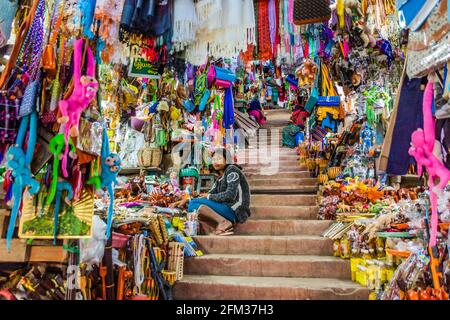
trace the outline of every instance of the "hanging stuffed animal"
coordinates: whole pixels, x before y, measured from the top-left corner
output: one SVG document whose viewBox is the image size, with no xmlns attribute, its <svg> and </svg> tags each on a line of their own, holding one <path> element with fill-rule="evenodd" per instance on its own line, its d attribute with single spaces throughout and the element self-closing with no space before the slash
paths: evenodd
<svg viewBox="0 0 450 320">
<path fill-rule="evenodd" d="M 417 160 L 418 173 L 421 177 L 424 166 L 429 174 L 428 183 L 430 194 L 430 200 L 432 208 L 431 224 L 430 245 L 433 248 L 436 244 L 438 222 L 437 199 L 437 191 L 444 189 L 450 180 L 450 172 L 445 166 L 440 158 L 435 155 L 435 150 L 440 150 L 440 148 L 435 148 L 436 141 L 435 138 L 435 121 L 432 114 L 432 109 L 434 94 L 433 85 L 433 81 L 429 81 L 425 90 L 423 103 L 424 129 L 419 129 L 414 132 L 411 137 L 411 147 L 408 153 Z M 439 178 L 439 183 L 435 184 L 436 178 Z"/>
<path fill-rule="evenodd" d="M 73 198 L 73 189 L 70 183 L 66 181 L 59 181 L 58 183 L 57 181 L 56 194 L 56 199 L 54 209 L 54 229 L 53 231 L 54 243 L 56 246 L 56 241 L 59 231 L 58 227 L 59 223 L 59 214 L 61 202 L 62 192 L 67 190 L 67 194 L 64 200 L 70 206 L 70 202 Z"/>
<path fill-rule="evenodd" d="M 83 110 L 85 110 L 96 96 L 98 89 L 98 83 L 95 78 L 95 62 L 93 52 L 86 43 L 87 56 L 86 75 L 81 75 L 82 70 L 83 50 L 83 39 L 78 39 L 74 45 L 74 53 L 73 60 L 74 68 L 73 81 L 74 87 L 73 92 L 67 100 L 61 100 L 59 106 L 62 116 L 58 121 L 61 124 L 65 124 L 64 130 L 65 142 L 65 151 L 62 160 L 62 169 L 64 177 L 68 177 L 67 164 L 67 159 L 69 152 L 69 136 L 75 137 L 78 136 L 78 127 L 81 114 Z"/>
<path fill-rule="evenodd" d="M 28 191 L 31 194 L 35 195 L 39 191 L 40 185 L 32 176 L 30 166 L 33 156 L 36 142 L 37 132 L 37 114 L 35 110 L 29 115 L 23 117 L 20 125 L 15 145 L 9 148 L 7 155 L 7 166 L 11 171 L 11 175 L 14 180 L 12 187 L 13 204 L 11 214 L 10 220 L 7 232 L 7 249 L 10 250 L 10 242 L 14 232 L 16 220 L 22 200 L 23 193 L 26 187 L 31 187 Z M 26 153 L 23 149 L 26 130 L 30 124 Z"/>
<path fill-rule="evenodd" d="M 52 178 L 52 180 L 50 184 L 50 188 L 47 196 L 46 203 L 48 206 L 52 203 L 55 197 L 57 190 L 58 178 L 59 164 L 65 144 L 65 138 L 64 134 L 58 134 L 50 140 L 49 147 L 50 152 L 53 154 Z M 70 138 L 69 138 L 69 145 L 72 151 L 70 152 L 75 155 L 76 149 Z"/>
<path fill-rule="evenodd" d="M 109 141 L 106 128 L 104 128 L 101 158 L 101 172 L 100 176 L 95 176 L 88 180 L 88 184 L 94 185 L 96 192 L 99 196 L 104 196 L 104 188 L 106 188 L 109 195 L 110 202 L 108 210 L 107 229 L 107 235 L 108 240 L 110 236 L 112 221 L 114 205 L 114 185 L 117 184 L 117 176 L 121 169 L 121 160 L 119 155 L 110 152 L 109 145 Z"/>
</svg>

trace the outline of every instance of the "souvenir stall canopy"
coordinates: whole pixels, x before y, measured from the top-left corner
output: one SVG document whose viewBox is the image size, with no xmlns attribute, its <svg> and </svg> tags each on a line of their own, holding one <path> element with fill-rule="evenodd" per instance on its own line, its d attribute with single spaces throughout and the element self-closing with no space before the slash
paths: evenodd
<svg viewBox="0 0 450 320">
<path fill-rule="evenodd" d="M 448 258 L 448 183 L 450 179 L 447 131 L 449 96 L 448 65 L 450 58 L 448 1 L 423 1 L 416 7 L 411 1 L 347 0 L 142 0 L 5 0 L 0 17 L 0 146 L 3 204 L 0 210 L 0 263 L 22 263 L 26 266 L 0 274 L 0 293 L 9 297 L 22 295 L 32 299 L 111 299 L 172 300 L 172 286 L 183 277 L 183 258 L 203 255 L 192 239 L 198 232 L 197 216 L 186 213 L 189 200 L 209 190 L 216 177 L 210 156 L 217 147 L 225 147 L 235 156 L 266 121 L 264 110 L 282 108 L 292 111 L 291 122 L 282 132 L 282 145 L 298 150 L 300 161 L 320 183 L 319 218 L 335 221 L 323 235 L 333 240 L 335 256 L 351 260 L 351 279 L 372 290 L 372 299 L 448 299 L 450 284 Z M 68 285 L 68 266 L 79 266 L 81 277 L 79 290 Z"/>
</svg>

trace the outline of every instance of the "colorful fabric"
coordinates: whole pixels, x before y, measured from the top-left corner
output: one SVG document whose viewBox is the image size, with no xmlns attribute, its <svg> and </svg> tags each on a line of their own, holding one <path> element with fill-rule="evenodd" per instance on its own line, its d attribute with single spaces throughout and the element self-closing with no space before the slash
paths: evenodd
<svg viewBox="0 0 450 320">
<path fill-rule="evenodd" d="M 258 17 L 257 21 L 258 25 L 258 44 L 259 42 L 258 55 L 259 59 L 263 61 L 270 60 L 273 58 L 272 51 L 270 36 L 269 8 L 269 2 L 265 0 L 258 0 Z"/>
<path fill-rule="evenodd" d="M 301 132 L 301 127 L 293 124 L 289 124 L 286 128 L 283 129 L 282 134 L 282 142 L 283 146 L 286 146 L 290 148 L 295 148 L 296 146 L 296 137 L 299 132 Z"/>
</svg>

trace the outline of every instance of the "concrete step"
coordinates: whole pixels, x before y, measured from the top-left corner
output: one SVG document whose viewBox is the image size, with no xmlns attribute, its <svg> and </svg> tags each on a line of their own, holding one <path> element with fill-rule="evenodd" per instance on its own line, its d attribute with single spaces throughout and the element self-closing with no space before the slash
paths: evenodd
<svg viewBox="0 0 450 320">
<path fill-rule="evenodd" d="M 310 220 L 249 220 L 243 224 L 238 224 L 235 229 L 235 234 L 240 235 L 304 235 L 319 236 L 331 225 L 332 221 Z"/>
<path fill-rule="evenodd" d="M 264 164 L 254 165 L 242 166 L 243 168 L 244 173 L 270 174 L 296 171 L 306 171 L 308 167 L 304 166 L 300 166 L 299 164 L 292 166 L 283 166 L 279 164 L 273 163 L 271 164 Z"/>
<path fill-rule="evenodd" d="M 260 186 L 251 188 L 251 193 L 254 195 L 260 194 L 269 195 L 304 195 L 306 194 L 317 195 L 318 186 L 279 186 L 275 185 L 269 186 Z"/>
<path fill-rule="evenodd" d="M 264 172 L 261 174 L 257 172 L 246 172 L 246 175 L 247 179 L 257 180 L 258 179 L 265 179 L 263 180 L 272 179 L 280 179 L 293 178 L 297 179 L 306 178 L 310 178 L 310 174 L 309 171 L 304 170 L 302 171 L 279 172 L 279 173 Z"/>
<path fill-rule="evenodd" d="M 317 178 L 302 178 L 298 179 L 288 178 L 280 178 L 275 180 L 266 178 L 264 179 L 259 179 L 249 178 L 247 179 L 251 187 L 268 186 L 272 186 L 276 185 L 276 187 L 280 187 L 281 188 L 289 186 L 316 186 L 317 184 Z"/>
<path fill-rule="evenodd" d="M 300 159 L 300 156 L 294 153 L 293 154 L 285 155 L 275 155 L 263 153 L 260 155 L 257 153 L 253 155 L 249 155 L 243 154 L 245 155 L 238 154 L 238 160 L 244 163 L 266 163 L 274 160 L 275 159 L 281 162 L 295 161 L 298 163 Z"/>
<path fill-rule="evenodd" d="M 272 277 L 219 276 L 191 275 L 187 275 L 174 286 L 174 298 L 177 300 L 305 300 L 309 299 L 316 300 L 343 300 L 368 299 L 369 290 L 349 280 L 322 278 L 296 278 Z"/>
<path fill-rule="evenodd" d="M 211 275 L 234 276 L 271 277 L 301 277 L 326 278 L 349 279 L 351 274 L 350 269 L 350 261 L 334 257 L 312 256 L 267 255 L 251 255 L 211 254 L 193 258 L 186 258 L 184 264 L 184 270 L 185 274 L 194 275 Z"/>
<path fill-rule="evenodd" d="M 317 219 L 318 210 L 318 206 L 256 206 L 251 208 L 251 215 L 248 221 L 255 220 L 272 220 L 277 219 L 284 220 L 288 219 L 297 220 L 312 220 Z"/>
<path fill-rule="evenodd" d="M 207 254 L 257 254 L 280 255 L 332 255 L 332 240 L 318 236 L 270 236 L 258 235 L 252 236 L 234 235 L 232 236 L 198 236 L 193 238 L 203 252 Z"/>
<path fill-rule="evenodd" d="M 272 164 L 278 163 L 279 168 L 284 167 L 293 167 L 297 168 L 301 165 L 299 160 L 281 160 L 275 157 L 272 158 L 266 159 L 252 159 L 240 160 L 240 164 L 244 169 L 249 168 L 256 167 L 254 166 L 263 167 L 269 167 L 274 165 Z"/>
<path fill-rule="evenodd" d="M 265 205 L 270 206 L 307 206 L 316 205 L 317 199 L 317 195 L 260 195 L 256 194 L 251 196 L 251 206 L 263 206 Z"/>
</svg>

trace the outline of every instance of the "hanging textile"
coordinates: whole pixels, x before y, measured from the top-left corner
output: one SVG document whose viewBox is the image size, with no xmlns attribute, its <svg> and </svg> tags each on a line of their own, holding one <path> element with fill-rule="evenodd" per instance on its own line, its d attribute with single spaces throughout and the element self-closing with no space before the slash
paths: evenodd
<svg viewBox="0 0 450 320">
<path fill-rule="evenodd" d="M 174 50 L 179 51 L 184 50 L 184 48 L 195 40 L 196 33 L 198 26 L 198 20 L 196 12 L 195 5 L 193 0 L 176 0 L 174 6 L 174 11 L 173 34 L 172 41 L 174 44 Z"/>
<path fill-rule="evenodd" d="M 232 88 L 230 87 L 231 88 L 227 88 L 225 92 L 224 103 L 223 124 L 224 129 L 228 129 L 232 126 L 234 125 L 234 118 L 233 101 L 233 97 Z"/>
<path fill-rule="evenodd" d="M 200 65 L 205 64 L 208 56 L 222 57 L 225 56 L 229 57 L 238 55 L 243 51 L 247 50 L 248 45 L 256 42 L 255 31 L 255 21 L 253 11 L 253 2 L 250 0 L 229 0 L 225 1 L 201 0 L 196 5 L 197 15 L 199 23 L 195 41 L 186 48 L 186 59 L 195 65 Z"/>
<path fill-rule="evenodd" d="M 264 61 L 267 60 L 271 60 L 273 56 L 272 51 L 270 37 L 270 33 L 269 10 L 269 2 L 262 0 L 258 0 L 258 33 L 258 38 L 259 48 L 258 53 L 259 59 Z"/>
</svg>

